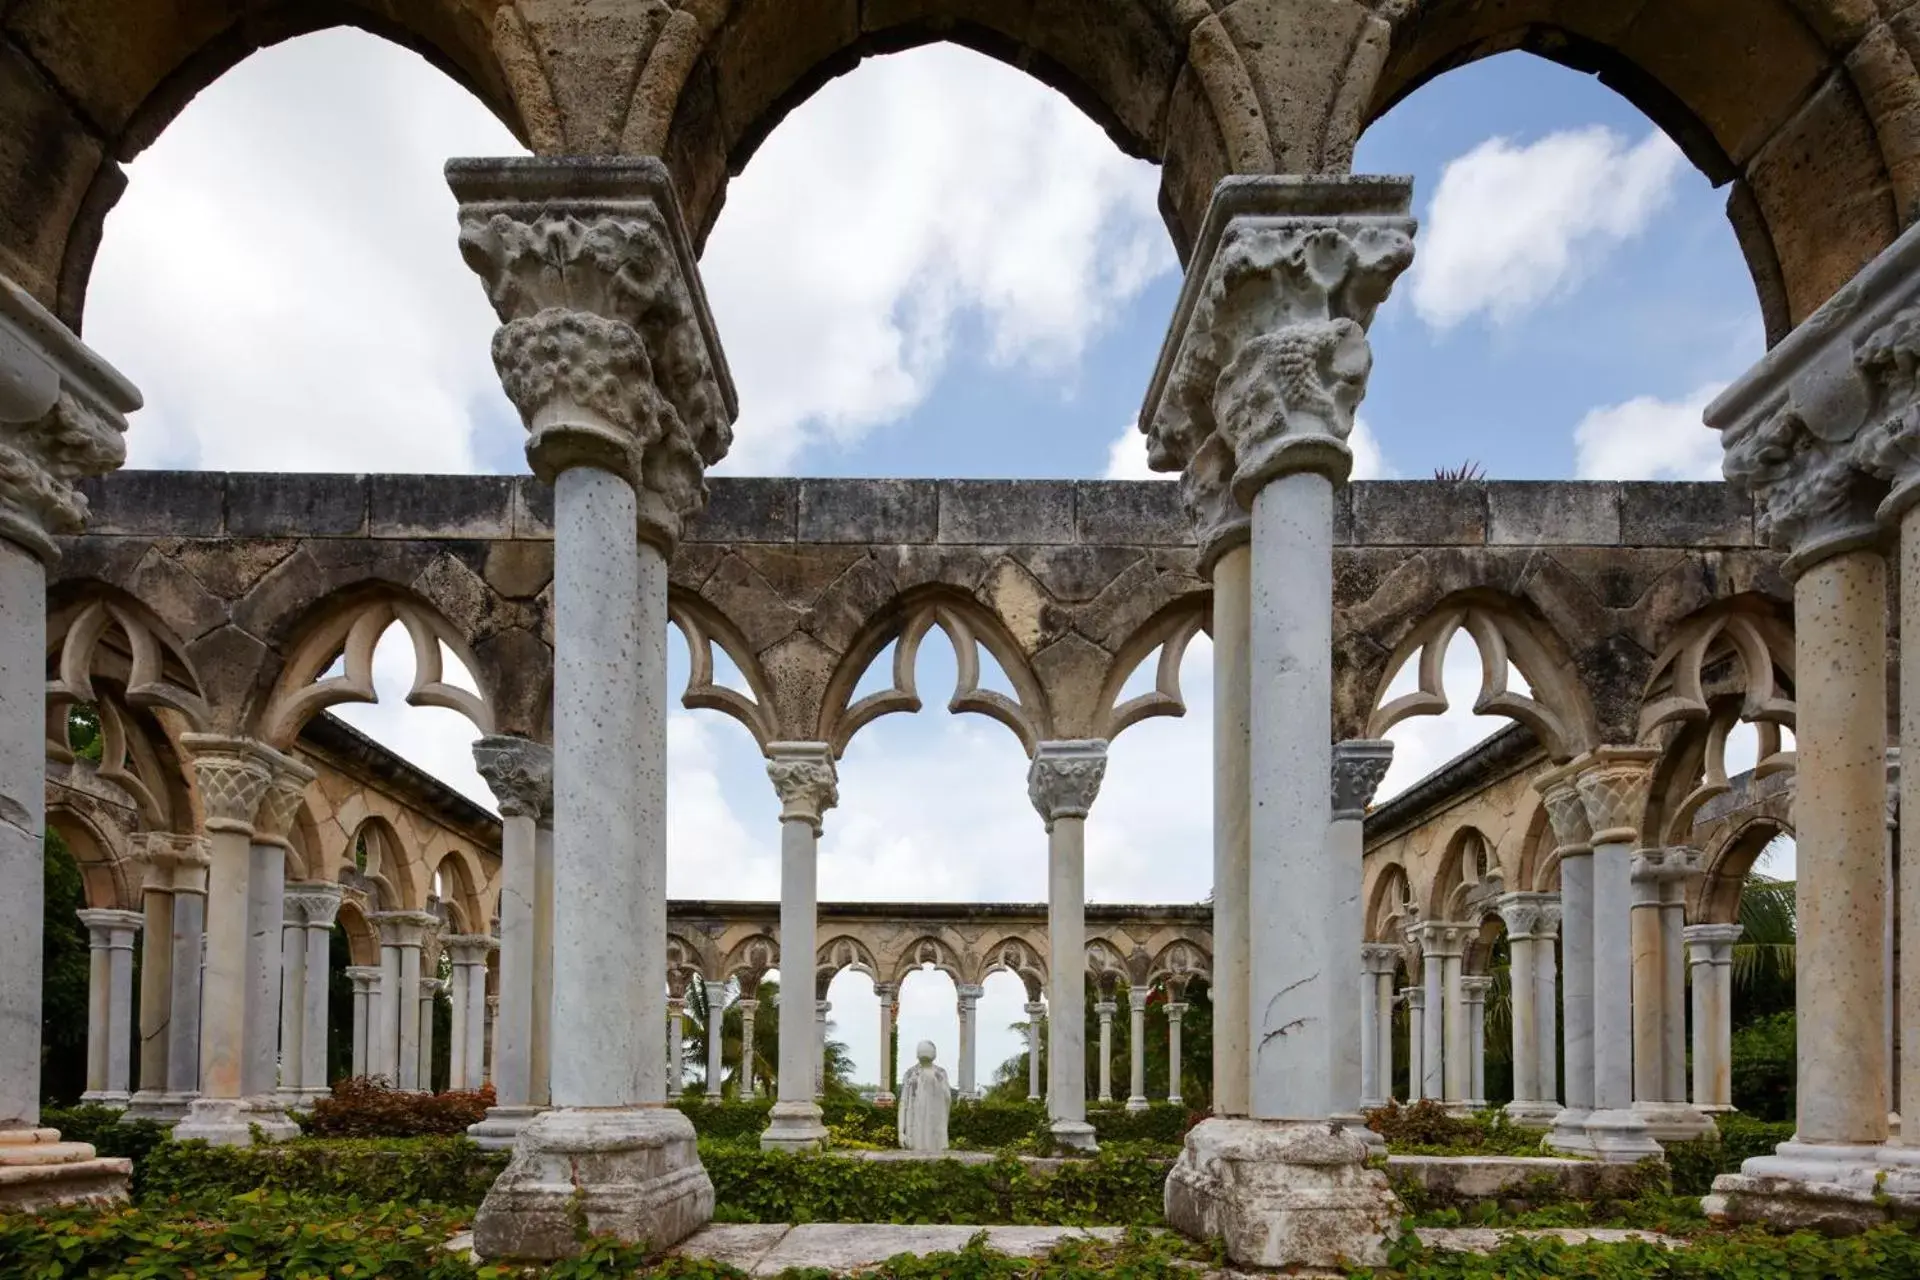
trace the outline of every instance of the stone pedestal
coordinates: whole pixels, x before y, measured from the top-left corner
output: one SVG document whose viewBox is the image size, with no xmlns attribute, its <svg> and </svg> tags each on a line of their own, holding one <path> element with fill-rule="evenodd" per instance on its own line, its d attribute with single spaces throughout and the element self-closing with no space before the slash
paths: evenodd
<svg viewBox="0 0 1920 1280">
<path fill-rule="evenodd" d="M 1290 1274 L 1342 1275 L 1358 1267 L 1384 1267 L 1402 1209 L 1382 1170 L 1367 1165 L 1368 1146 L 1357 1132 L 1323 1123 L 1208 1118 L 1190 1130 L 1180 1156 L 1167 1180 L 1164 1209 L 1170 1227 L 1196 1239 L 1219 1239 L 1229 1260 L 1237 1266 L 1284 1269 Z"/>
<path fill-rule="evenodd" d="M 128 1158 L 99 1158 L 91 1144 L 60 1141 L 57 1129 L 35 1128 L 31 1129 L 0 1130 L 0 1212 L 35 1213 L 62 1206 L 86 1205 L 103 1206 L 127 1202 L 132 1163 Z"/>
</svg>

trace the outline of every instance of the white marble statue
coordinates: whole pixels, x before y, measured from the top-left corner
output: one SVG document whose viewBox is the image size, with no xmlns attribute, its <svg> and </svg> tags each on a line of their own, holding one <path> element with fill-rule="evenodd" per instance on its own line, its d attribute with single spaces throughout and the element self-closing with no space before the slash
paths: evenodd
<svg viewBox="0 0 1920 1280">
<path fill-rule="evenodd" d="M 916 1048 L 917 1064 L 908 1070 L 901 1081 L 897 1102 L 899 1147 L 904 1150 L 938 1152 L 948 1150 L 948 1125 L 952 1094 L 947 1073 L 933 1062 L 937 1049 L 931 1041 L 920 1041 Z"/>
</svg>

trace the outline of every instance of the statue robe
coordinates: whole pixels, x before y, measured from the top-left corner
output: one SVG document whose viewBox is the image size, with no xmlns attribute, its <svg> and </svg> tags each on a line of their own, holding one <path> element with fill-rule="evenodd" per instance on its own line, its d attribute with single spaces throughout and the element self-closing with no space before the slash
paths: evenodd
<svg viewBox="0 0 1920 1280">
<path fill-rule="evenodd" d="M 948 1150 L 948 1125 L 952 1094 L 947 1074 L 939 1065 L 916 1063 L 905 1075 L 898 1091 L 897 1116 L 899 1147 L 905 1150 L 938 1152 Z"/>
</svg>

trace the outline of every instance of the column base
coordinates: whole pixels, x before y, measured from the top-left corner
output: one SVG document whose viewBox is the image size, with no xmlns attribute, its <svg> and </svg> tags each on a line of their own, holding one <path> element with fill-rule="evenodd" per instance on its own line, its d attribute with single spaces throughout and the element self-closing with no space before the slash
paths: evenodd
<svg viewBox="0 0 1920 1280">
<path fill-rule="evenodd" d="M 79 1101 L 84 1105 L 101 1106 L 113 1108 L 124 1109 L 130 1104 L 131 1095 L 124 1091 L 90 1091 L 81 1094 Z"/>
<path fill-rule="evenodd" d="M 196 1094 L 190 1093 L 174 1093 L 158 1090 L 141 1090 L 132 1096 L 126 1112 L 126 1119 L 143 1120 L 172 1126 L 185 1117 Z"/>
<path fill-rule="evenodd" d="M 1594 1156 L 1593 1142 L 1586 1130 L 1586 1122 L 1591 1113 L 1585 1109 L 1563 1108 L 1555 1116 L 1543 1141 L 1543 1145 L 1550 1150 L 1586 1157 Z"/>
<path fill-rule="evenodd" d="M 59 1206 L 120 1204 L 128 1200 L 132 1161 L 124 1158 L 101 1158 L 90 1144 L 60 1141 L 57 1129 L 0 1130 L 0 1211 L 37 1212 Z"/>
<path fill-rule="evenodd" d="M 714 1189 L 698 1158 L 694 1127 L 678 1110 L 663 1106 L 631 1109 L 563 1109 L 543 1112 L 522 1130 L 509 1165 L 488 1192 L 474 1220 L 474 1247 L 480 1258 L 546 1261 L 577 1254 L 584 1235 L 607 1234 L 660 1251 L 675 1245 L 712 1220 Z"/>
<path fill-rule="evenodd" d="M 1089 1154 L 1097 1153 L 1099 1149 L 1096 1132 L 1091 1124 L 1083 1120 L 1058 1119 L 1050 1122 L 1050 1133 L 1055 1146 Z"/>
<path fill-rule="evenodd" d="M 481 1148 L 489 1150 L 511 1150 L 522 1131 L 548 1108 L 529 1105 L 497 1105 L 488 1109 L 483 1118 L 468 1128 L 467 1135 Z"/>
<path fill-rule="evenodd" d="M 1635 1163 L 1646 1158 L 1664 1159 L 1664 1149 L 1652 1137 L 1642 1116 L 1632 1108 L 1597 1109 L 1586 1116 L 1585 1127 L 1594 1158 L 1607 1163 Z"/>
<path fill-rule="evenodd" d="M 1370 1156 L 1384 1158 L 1388 1153 L 1388 1146 L 1384 1136 L 1369 1127 L 1363 1114 L 1357 1113 L 1338 1114 L 1330 1118 L 1331 1122 L 1358 1136 L 1367 1145 Z"/>
<path fill-rule="evenodd" d="M 1635 1102 L 1633 1110 L 1644 1119 L 1649 1135 L 1659 1144 L 1700 1140 L 1718 1140 L 1719 1132 L 1712 1119 L 1700 1110 L 1685 1102 Z"/>
<path fill-rule="evenodd" d="M 771 1108 L 768 1127 L 762 1132 L 760 1143 L 762 1149 L 795 1152 L 818 1151 L 824 1146 L 829 1135 L 822 1121 L 822 1112 L 817 1104 L 810 1102 L 778 1102 Z"/>
<path fill-rule="evenodd" d="M 1895 1219 L 1920 1217 L 1920 1170 L 1879 1146 L 1787 1143 L 1780 1144 L 1773 1155 L 1748 1159 L 1738 1173 L 1718 1176 L 1702 1206 L 1709 1217 L 1721 1222 L 1762 1223 L 1783 1230 L 1814 1230 L 1831 1235 L 1854 1234 Z"/>
<path fill-rule="evenodd" d="M 1323 1122 L 1208 1118 L 1191 1130 L 1165 1187 L 1165 1213 L 1171 1227 L 1195 1239 L 1221 1239 L 1228 1259 L 1237 1266 L 1289 1269 L 1292 1274 L 1344 1275 L 1357 1267 L 1384 1267 L 1402 1209 L 1383 1172 L 1367 1165 L 1368 1146 L 1355 1132 Z"/>
<path fill-rule="evenodd" d="M 1541 1130 L 1551 1130 L 1562 1109 L 1558 1103 L 1549 1101 L 1515 1100 L 1504 1107 L 1504 1113 L 1509 1123 L 1519 1127 Z"/>
<path fill-rule="evenodd" d="M 289 1120 L 275 1099 L 269 1097 L 246 1099 L 197 1097 L 193 1100 L 186 1116 L 175 1125 L 173 1135 L 175 1141 L 200 1140 L 218 1146 L 252 1146 L 256 1130 L 267 1141 L 283 1141 L 299 1136 L 298 1127 Z"/>
<path fill-rule="evenodd" d="M 1143 1097 L 1130 1097 L 1125 1104 L 1125 1111 L 1130 1112 L 1142 1112 L 1148 1110 L 1150 1105 L 1148 1100 Z"/>
<path fill-rule="evenodd" d="M 896 1104 L 896 1095 L 890 1092 L 883 1092 L 876 1095 L 873 1100 L 873 1105 L 880 1107 L 890 1107 Z"/>
</svg>

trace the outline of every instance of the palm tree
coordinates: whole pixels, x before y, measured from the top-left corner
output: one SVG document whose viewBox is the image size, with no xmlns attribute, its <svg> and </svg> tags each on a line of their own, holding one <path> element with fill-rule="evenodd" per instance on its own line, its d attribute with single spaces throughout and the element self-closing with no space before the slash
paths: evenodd
<svg viewBox="0 0 1920 1280">
<path fill-rule="evenodd" d="M 1739 1003 L 1749 1012 L 1793 1007 L 1797 926 L 1795 884 L 1755 872 L 1749 874 L 1739 899 L 1739 916 L 1743 934 L 1732 950 L 1732 983 Z"/>
</svg>

